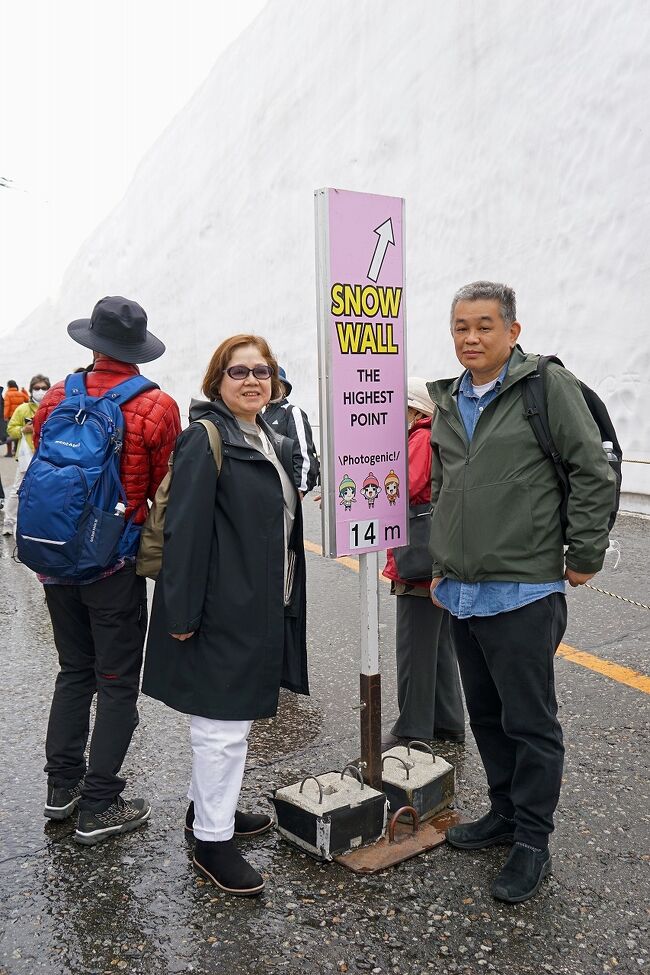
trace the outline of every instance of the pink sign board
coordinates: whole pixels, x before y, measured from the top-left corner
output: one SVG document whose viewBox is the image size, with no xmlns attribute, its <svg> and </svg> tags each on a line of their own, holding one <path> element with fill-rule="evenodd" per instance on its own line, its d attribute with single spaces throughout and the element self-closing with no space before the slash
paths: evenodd
<svg viewBox="0 0 650 975">
<path fill-rule="evenodd" d="M 327 188 L 316 193 L 322 455 L 323 517 L 326 555 L 364 554 L 408 543 L 408 475 L 406 441 L 406 366 L 404 278 L 403 199 Z"/>
</svg>

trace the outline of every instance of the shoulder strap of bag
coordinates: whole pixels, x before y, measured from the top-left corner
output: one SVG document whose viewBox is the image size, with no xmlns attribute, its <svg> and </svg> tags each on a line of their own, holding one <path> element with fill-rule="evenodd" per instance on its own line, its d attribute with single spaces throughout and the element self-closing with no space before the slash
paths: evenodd
<svg viewBox="0 0 650 975">
<path fill-rule="evenodd" d="M 553 462 L 562 494 L 560 509 L 560 519 L 564 531 L 568 522 L 567 510 L 570 486 L 568 476 L 561 456 L 553 440 L 548 417 L 545 376 L 548 363 L 553 362 L 563 367 L 561 360 L 555 356 L 539 356 L 537 370 L 523 379 L 522 392 L 525 417 L 530 423 L 537 440 L 544 454 Z"/>
<path fill-rule="evenodd" d="M 86 373 L 72 373 L 67 376 L 65 380 L 65 396 L 68 397 L 75 395 L 79 395 L 86 392 Z"/>
<path fill-rule="evenodd" d="M 196 422 L 202 425 L 206 430 L 209 439 L 210 449 L 214 459 L 217 470 L 217 476 L 219 476 L 222 463 L 222 443 L 220 434 L 216 425 L 207 419 L 200 419 L 194 422 Z"/>
<path fill-rule="evenodd" d="M 135 396 L 148 389 L 159 389 L 158 384 L 140 375 L 136 375 L 105 391 L 101 398 L 109 399 L 120 406 Z M 74 373 L 67 376 L 65 382 L 65 397 L 87 393 L 86 373 Z"/>
<path fill-rule="evenodd" d="M 103 393 L 103 397 L 113 401 L 120 406 L 137 395 L 149 389 L 159 389 L 158 384 L 140 375 L 136 375 L 112 388 Z"/>
</svg>

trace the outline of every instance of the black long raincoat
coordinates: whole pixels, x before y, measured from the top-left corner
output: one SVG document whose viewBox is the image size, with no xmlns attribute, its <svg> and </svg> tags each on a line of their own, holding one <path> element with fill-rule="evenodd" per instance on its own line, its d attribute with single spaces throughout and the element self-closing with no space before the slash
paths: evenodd
<svg viewBox="0 0 650 975">
<path fill-rule="evenodd" d="M 222 401 L 193 402 L 189 419 L 207 418 L 217 425 L 223 442 L 223 462 L 218 478 L 206 431 L 200 424 L 192 424 L 177 438 L 173 474 L 165 523 L 162 569 L 155 588 L 142 688 L 144 693 L 181 712 L 221 720 L 251 720 L 275 715 L 280 686 L 308 695 L 306 639 L 305 574 L 301 505 L 299 499 L 289 547 L 295 554 L 294 582 L 289 604 L 284 606 L 284 501 L 280 477 L 272 463 L 246 442 L 237 421 Z M 292 477 L 294 444 L 275 433 L 258 417 L 286 472 Z M 169 634 L 195 631 L 193 638 L 180 642 Z"/>
</svg>

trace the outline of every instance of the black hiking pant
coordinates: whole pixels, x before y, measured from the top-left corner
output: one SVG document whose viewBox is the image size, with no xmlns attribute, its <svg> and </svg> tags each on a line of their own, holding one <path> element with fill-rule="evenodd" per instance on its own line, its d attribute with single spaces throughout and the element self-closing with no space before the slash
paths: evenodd
<svg viewBox="0 0 650 975">
<path fill-rule="evenodd" d="M 451 618 L 451 631 L 458 659 L 470 723 L 487 776 L 491 805 L 496 812 L 515 821 L 515 840 L 543 849 L 553 828 L 553 816 L 560 794 L 564 753 L 562 730 L 558 720 L 554 678 L 554 655 L 566 628 L 567 615 L 565 595 L 553 593 L 517 610 L 486 617 Z"/>
<path fill-rule="evenodd" d="M 128 565 L 112 575 L 88 585 L 48 585 L 44 587 L 60 664 L 51 707 L 46 740 L 46 770 L 50 785 L 69 787 L 86 775 L 79 808 L 102 811 L 121 793 L 126 783 L 118 775 L 138 721 L 137 701 L 147 620 L 146 581 L 135 574 L 135 565 Z M 97 696 L 95 721 L 90 743 L 88 767 L 84 758 L 89 734 L 91 702 L 96 692 Z"/>
</svg>

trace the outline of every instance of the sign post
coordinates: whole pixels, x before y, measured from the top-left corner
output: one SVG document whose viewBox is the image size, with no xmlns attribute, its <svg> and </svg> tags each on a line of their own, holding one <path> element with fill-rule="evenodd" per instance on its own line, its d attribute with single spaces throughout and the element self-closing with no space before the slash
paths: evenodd
<svg viewBox="0 0 650 975">
<path fill-rule="evenodd" d="M 324 554 L 331 559 L 350 554 L 359 556 L 361 609 L 360 671 L 361 755 L 368 783 L 381 790 L 381 698 L 379 664 L 378 599 L 378 553 L 390 547 L 408 544 L 408 473 L 406 435 L 406 363 L 404 277 L 404 199 L 332 189 L 322 189 L 315 192 L 317 251 L 317 271 L 323 545 Z"/>
</svg>

